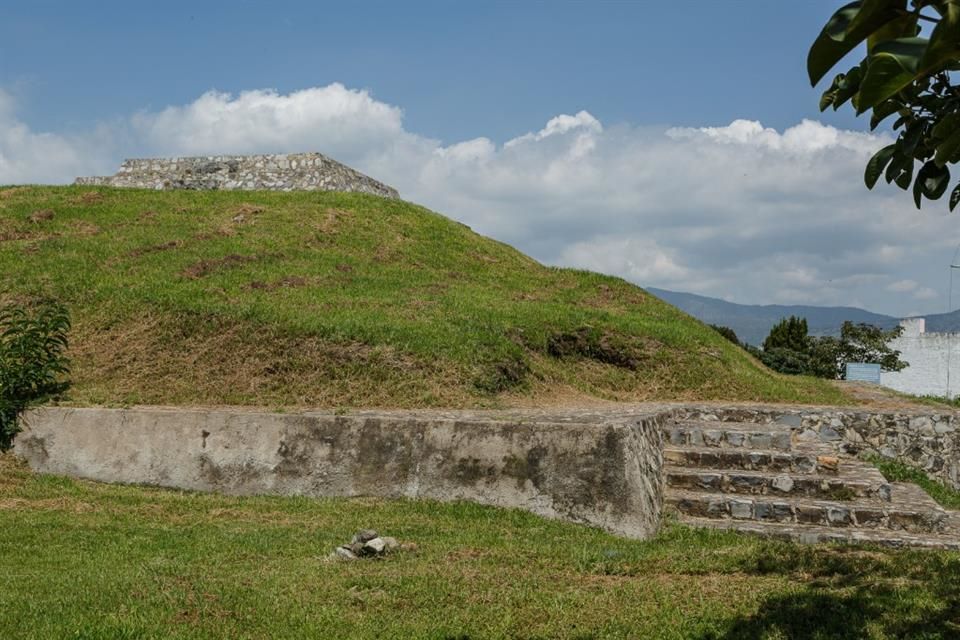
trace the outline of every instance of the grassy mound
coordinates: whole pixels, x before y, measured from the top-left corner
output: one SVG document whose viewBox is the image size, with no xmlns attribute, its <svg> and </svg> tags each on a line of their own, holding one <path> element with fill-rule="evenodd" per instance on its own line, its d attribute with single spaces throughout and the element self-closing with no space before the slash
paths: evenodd
<svg viewBox="0 0 960 640">
<path fill-rule="evenodd" d="M 248 192 L 160 192 L 81 187 L 0 187 L 0 302 L 51 294 L 69 303 L 74 320 L 71 350 L 74 366 L 72 400 L 85 403 L 128 403 L 420 407 L 587 400 L 714 399 L 830 403 L 845 398 L 827 382 L 775 375 L 707 327 L 623 280 L 588 272 L 546 267 L 504 244 L 479 236 L 463 225 L 410 203 L 357 194 Z"/>
</svg>

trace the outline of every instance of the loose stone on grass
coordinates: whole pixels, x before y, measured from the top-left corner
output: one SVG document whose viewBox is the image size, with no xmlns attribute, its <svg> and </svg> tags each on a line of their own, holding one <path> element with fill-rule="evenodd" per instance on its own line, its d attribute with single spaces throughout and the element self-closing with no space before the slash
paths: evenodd
<svg viewBox="0 0 960 640">
<path fill-rule="evenodd" d="M 370 529 L 364 529 L 357 532 L 352 538 L 350 543 L 342 545 L 336 549 L 327 557 L 327 561 L 348 561 L 363 558 L 381 558 L 396 550 L 411 551 L 416 549 L 416 545 L 412 543 L 401 543 L 395 538 L 387 536 L 380 536 L 376 530 Z"/>
</svg>

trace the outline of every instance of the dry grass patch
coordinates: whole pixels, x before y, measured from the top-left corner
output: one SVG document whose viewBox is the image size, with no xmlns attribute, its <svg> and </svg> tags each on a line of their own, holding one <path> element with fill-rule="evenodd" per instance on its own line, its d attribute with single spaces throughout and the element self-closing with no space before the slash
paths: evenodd
<svg viewBox="0 0 960 640">
<path fill-rule="evenodd" d="M 102 203 L 105 199 L 105 197 L 101 192 L 95 191 L 86 191 L 75 197 L 70 200 L 73 204 L 80 205 L 90 205 Z"/>
<path fill-rule="evenodd" d="M 280 335 L 268 328 L 223 320 L 185 316 L 177 318 L 156 315 L 139 317 L 113 325 L 80 321 L 75 327 L 70 353 L 74 361 L 72 401 L 98 403 L 120 398 L 135 404 L 249 404 L 261 406 L 378 407 L 456 406 L 472 404 L 468 390 L 449 384 L 449 380 L 462 377 L 454 364 L 442 360 L 426 361 L 385 346 L 332 342 L 316 336 Z"/>
<path fill-rule="evenodd" d="M 37 210 L 28 215 L 27 219 L 34 224 L 38 224 L 53 220 L 55 216 L 55 211 L 48 209 L 41 210 Z"/>
<path fill-rule="evenodd" d="M 221 258 L 211 259 L 203 259 L 189 266 L 180 273 L 181 276 L 188 279 L 197 279 L 205 277 L 219 271 L 233 268 L 256 261 L 263 257 L 256 256 L 232 254 Z"/>
</svg>

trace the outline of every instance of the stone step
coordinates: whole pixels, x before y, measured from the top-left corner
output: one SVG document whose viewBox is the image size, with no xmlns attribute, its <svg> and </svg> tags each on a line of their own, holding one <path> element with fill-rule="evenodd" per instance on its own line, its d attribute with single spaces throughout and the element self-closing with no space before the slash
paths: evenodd
<svg viewBox="0 0 960 640">
<path fill-rule="evenodd" d="M 899 492 L 895 485 L 892 490 L 893 498 L 891 502 L 863 498 L 851 501 L 833 501 L 764 496 L 741 496 L 704 492 L 672 489 L 667 492 L 665 501 L 685 516 L 749 521 L 776 522 L 787 524 L 898 530 L 922 533 L 940 532 L 946 527 L 947 513 L 923 493 L 923 499 Z"/>
<path fill-rule="evenodd" d="M 824 526 L 787 524 L 783 523 L 704 518 L 682 516 L 678 522 L 693 527 L 735 531 L 748 534 L 809 544 L 822 543 L 834 543 L 859 545 L 866 544 L 897 548 L 910 547 L 916 548 L 960 550 L 960 531 L 950 530 L 943 533 L 912 533 L 882 529 L 844 528 Z"/>
<path fill-rule="evenodd" d="M 664 470 L 665 484 L 670 488 L 703 492 L 751 495 L 796 496 L 832 500 L 845 500 L 864 497 L 890 501 L 891 486 L 876 469 L 863 465 L 863 469 L 843 467 L 840 473 L 833 475 L 797 474 L 772 471 L 757 471 L 734 469 L 709 469 L 667 466 Z"/>
<path fill-rule="evenodd" d="M 713 469 L 738 469 L 747 470 L 829 475 L 837 473 L 841 463 L 835 456 L 823 455 L 816 451 L 807 449 L 801 449 L 788 452 L 739 448 L 693 447 L 679 447 L 671 445 L 664 447 L 664 465 L 679 467 Z"/>
<path fill-rule="evenodd" d="M 674 446 L 736 448 L 789 451 L 792 446 L 792 433 L 789 427 L 777 424 L 727 423 L 712 421 L 684 421 L 665 426 L 665 441 Z"/>
</svg>

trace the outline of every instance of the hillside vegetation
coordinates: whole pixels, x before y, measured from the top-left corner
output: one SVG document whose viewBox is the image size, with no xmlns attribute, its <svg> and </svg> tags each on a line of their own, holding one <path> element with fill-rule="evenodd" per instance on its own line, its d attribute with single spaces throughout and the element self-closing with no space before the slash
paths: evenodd
<svg viewBox="0 0 960 640">
<path fill-rule="evenodd" d="M 357 194 L 250 192 L 162 192 L 81 187 L 0 187 L 0 302 L 27 301 L 42 294 L 63 299 L 72 311 L 73 402 L 108 404 L 177 404 L 348 407 L 484 406 L 592 400 L 711 399 L 835 403 L 846 399 L 828 382 L 775 375 L 706 326 L 623 280 L 588 272 L 546 267 L 508 246 L 476 234 L 466 226 L 410 203 Z"/>
</svg>

